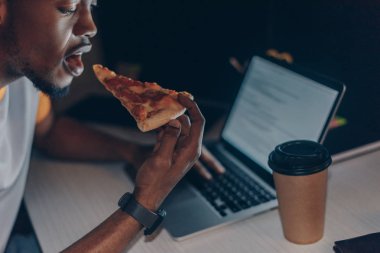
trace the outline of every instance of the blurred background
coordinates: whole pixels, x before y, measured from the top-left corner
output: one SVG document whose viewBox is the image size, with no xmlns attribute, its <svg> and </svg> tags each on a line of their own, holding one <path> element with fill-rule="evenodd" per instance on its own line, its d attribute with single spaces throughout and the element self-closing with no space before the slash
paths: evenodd
<svg viewBox="0 0 380 253">
<path fill-rule="evenodd" d="M 202 108 L 209 126 L 225 114 L 231 104 L 242 79 L 242 75 L 231 64 L 231 57 L 235 58 L 243 67 L 254 54 L 263 54 L 269 49 L 291 53 L 295 63 L 344 82 L 347 86 L 347 91 L 337 115 L 347 120 L 345 125 L 332 130 L 327 137 L 326 144 L 333 153 L 341 151 L 341 147 L 352 148 L 378 140 L 380 136 L 380 102 L 377 98 L 380 94 L 380 1 L 361 0 L 317 1 L 283 0 L 224 0 L 212 1 L 198 0 L 186 1 L 182 0 L 170 1 L 146 0 L 114 0 L 112 1 L 99 1 L 99 6 L 95 11 L 98 33 L 92 53 L 86 56 L 86 73 L 74 82 L 70 96 L 66 98 L 55 101 L 55 109 L 59 112 L 84 119 L 124 125 L 133 124 L 131 118 L 115 99 L 96 81 L 90 67 L 93 63 L 101 63 L 119 72 L 144 81 L 156 81 L 164 87 L 192 92 Z"/>
</svg>

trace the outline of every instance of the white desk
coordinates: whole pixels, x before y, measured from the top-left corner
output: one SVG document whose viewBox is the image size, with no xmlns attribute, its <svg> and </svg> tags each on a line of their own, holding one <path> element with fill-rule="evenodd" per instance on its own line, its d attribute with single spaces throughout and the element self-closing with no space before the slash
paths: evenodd
<svg viewBox="0 0 380 253">
<path fill-rule="evenodd" d="M 330 172 L 325 233 L 323 240 L 309 246 L 300 246 L 288 242 L 283 238 L 277 209 L 249 219 L 211 231 L 181 242 L 173 241 L 165 230 L 161 231 L 157 238 L 150 242 L 145 242 L 141 235 L 128 252 L 156 252 L 169 253 L 173 252 L 220 253 L 226 252 L 255 253 L 289 252 L 294 253 L 320 253 L 331 252 L 334 241 L 380 231 L 380 150 L 331 166 Z M 27 207 L 39 241 L 44 252 L 57 252 L 63 249 L 81 237 L 97 225 L 115 210 L 118 198 L 125 192 L 132 189 L 132 184 L 122 170 L 122 164 L 98 164 L 57 162 L 36 157 L 32 160 L 25 198 Z"/>
</svg>

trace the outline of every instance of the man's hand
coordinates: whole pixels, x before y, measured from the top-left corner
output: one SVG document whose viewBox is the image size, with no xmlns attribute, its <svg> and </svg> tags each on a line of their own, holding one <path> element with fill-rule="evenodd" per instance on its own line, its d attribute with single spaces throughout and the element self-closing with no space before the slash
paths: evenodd
<svg viewBox="0 0 380 253">
<path fill-rule="evenodd" d="M 213 177 L 212 172 L 216 172 L 216 174 L 222 174 L 225 172 L 225 168 L 210 152 L 204 145 L 202 145 L 200 158 L 194 163 L 193 169 L 197 171 L 197 173 L 207 180 L 211 180 Z M 150 155 L 152 151 L 152 147 L 148 146 L 136 146 L 136 151 L 133 156 L 133 160 L 129 162 L 133 165 L 131 167 L 127 167 L 129 175 L 133 178 L 137 177 L 136 176 L 137 170 L 145 161 Z"/>
<path fill-rule="evenodd" d="M 196 162 L 193 168 L 204 178 L 210 180 L 213 178 L 211 173 L 210 173 L 209 169 L 206 168 L 206 166 L 213 170 L 214 171 L 219 174 L 223 174 L 225 171 L 224 167 L 213 155 L 203 144 L 200 159 Z"/>
<path fill-rule="evenodd" d="M 189 117 L 185 115 L 180 116 L 177 120 L 173 120 L 160 130 L 157 137 L 157 141 L 152 154 L 143 164 L 137 172 L 134 195 L 137 201 L 144 206 L 152 210 L 156 210 L 169 193 L 178 182 L 196 162 L 201 153 L 202 141 L 205 121 L 204 118 L 195 102 L 182 95 L 179 95 L 179 102 L 188 109 Z"/>
</svg>

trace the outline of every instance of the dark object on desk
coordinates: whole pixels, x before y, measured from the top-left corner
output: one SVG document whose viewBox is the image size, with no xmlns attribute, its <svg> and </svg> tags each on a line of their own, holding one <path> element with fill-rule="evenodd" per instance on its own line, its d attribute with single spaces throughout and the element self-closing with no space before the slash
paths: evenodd
<svg viewBox="0 0 380 253">
<path fill-rule="evenodd" d="M 380 233 L 372 233 L 374 234 L 370 234 L 350 239 L 338 241 L 336 241 L 334 246 L 333 248 L 335 252 L 336 253 L 376 253 L 380 252 Z"/>
</svg>

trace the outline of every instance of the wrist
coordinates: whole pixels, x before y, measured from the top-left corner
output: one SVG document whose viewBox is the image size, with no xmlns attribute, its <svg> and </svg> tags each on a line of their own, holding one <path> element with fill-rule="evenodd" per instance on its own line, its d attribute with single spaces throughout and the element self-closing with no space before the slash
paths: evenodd
<svg viewBox="0 0 380 253">
<path fill-rule="evenodd" d="M 146 194 L 142 193 L 137 189 L 134 190 L 133 195 L 135 199 L 138 203 L 146 208 L 151 211 L 153 211 L 153 212 L 158 210 L 162 202 L 162 198 L 155 196 L 152 194 Z"/>
<path fill-rule="evenodd" d="M 118 205 L 122 211 L 126 213 L 133 218 L 138 222 L 145 227 L 144 234 L 149 235 L 153 233 L 160 225 L 166 215 L 165 210 L 161 209 L 157 211 L 153 211 L 148 209 L 135 199 L 134 195 L 128 192 L 119 199 Z"/>
</svg>

